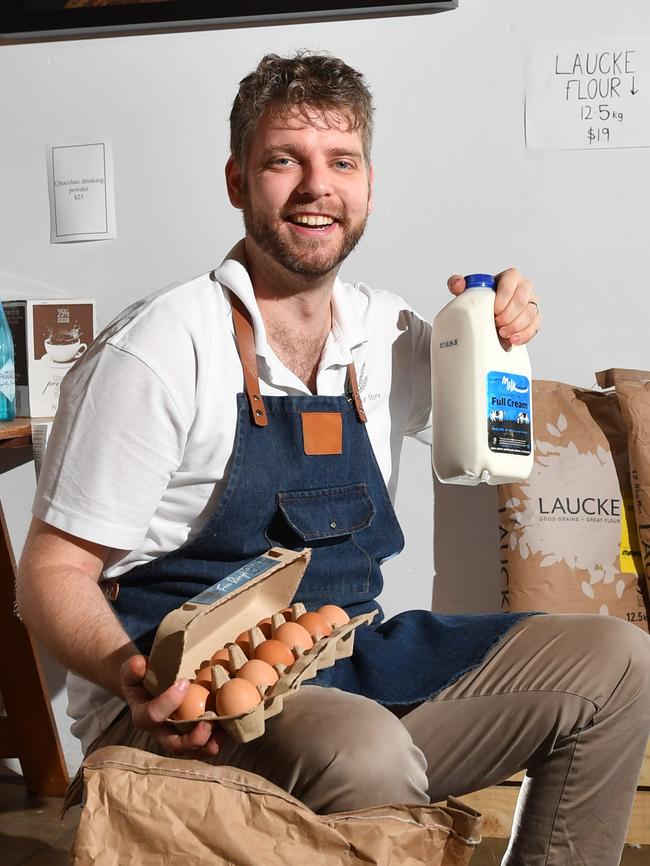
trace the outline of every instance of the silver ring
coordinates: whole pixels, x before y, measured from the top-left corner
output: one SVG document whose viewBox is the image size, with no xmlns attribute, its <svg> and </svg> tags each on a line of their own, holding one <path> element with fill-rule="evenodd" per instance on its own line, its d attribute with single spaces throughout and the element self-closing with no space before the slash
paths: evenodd
<svg viewBox="0 0 650 866">
<path fill-rule="evenodd" d="M 536 308 L 537 315 L 540 311 L 539 305 L 536 301 L 532 300 L 528 301 L 528 303 L 534 305 Z"/>
</svg>

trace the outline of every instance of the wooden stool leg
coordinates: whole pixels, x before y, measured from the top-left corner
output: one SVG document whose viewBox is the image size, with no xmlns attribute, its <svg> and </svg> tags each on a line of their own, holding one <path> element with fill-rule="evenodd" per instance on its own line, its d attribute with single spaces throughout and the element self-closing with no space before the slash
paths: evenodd
<svg viewBox="0 0 650 866">
<path fill-rule="evenodd" d="M 7 714 L 0 718 L 0 758 L 19 758 L 28 792 L 34 796 L 63 796 L 68 783 L 68 775 L 54 719 L 45 681 L 34 644 L 27 630 L 15 613 L 15 587 L 16 565 L 3 511 L 0 504 L 0 649 L 2 661 L 0 668 L 0 689 Z"/>
</svg>

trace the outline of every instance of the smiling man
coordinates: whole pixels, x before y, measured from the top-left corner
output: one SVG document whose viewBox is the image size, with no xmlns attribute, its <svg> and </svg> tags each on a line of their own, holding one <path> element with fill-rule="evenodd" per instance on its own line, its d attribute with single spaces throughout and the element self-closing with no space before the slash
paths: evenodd
<svg viewBox="0 0 650 866">
<path fill-rule="evenodd" d="M 430 425 L 429 325 L 398 295 L 340 281 L 337 269 L 361 237 L 372 206 L 372 100 L 361 75 L 337 58 L 303 53 L 289 59 L 269 55 L 242 81 L 231 115 L 231 154 L 225 171 L 230 201 L 244 214 L 245 237 L 215 271 L 151 296 L 118 316 L 68 374 L 34 505 L 34 518 L 19 570 L 18 605 L 27 624 L 69 669 L 70 712 L 86 753 L 111 742 L 231 764 L 261 774 L 323 814 L 391 802 L 421 804 L 483 788 L 528 767 L 513 839 L 504 862 L 512 866 L 614 866 L 618 861 L 650 723 L 650 639 L 637 628 L 607 617 L 525 615 L 443 616 L 414 610 L 357 629 L 354 653 L 301 687 L 267 725 L 264 736 L 242 746 L 205 721 L 180 736 L 165 720 L 182 702 L 189 684 L 181 680 L 153 699 L 141 685 L 153 636 L 164 614 L 271 547 L 312 548 L 312 559 L 295 597 L 311 609 L 334 602 L 353 615 L 377 608 L 382 562 L 402 550 L 403 537 L 392 505 L 404 435 L 427 439 Z M 501 339 L 524 344 L 540 325 L 530 282 L 511 269 L 498 276 L 494 322 Z M 463 291 L 463 278 L 451 277 L 450 290 Z"/>
<path fill-rule="evenodd" d="M 312 110 L 283 117 L 270 112 L 261 119 L 249 153 L 238 160 L 231 156 L 227 165 L 227 179 L 232 204 L 243 209 L 248 245 L 277 265 L 301 277 L 316 279 L 334 273 L 360 240 L 371 208 L 372 170 L 358 133 L 350 129 L 350 119 L 341 114 L 319 114 Z"/>
<path fill-rule="evenodd" d="M 247 152 L 236 142 L 237 157 L 231 155 L 225 170 L 231 203 L 243 211 L 246 232 L 245 249 L 246 263 L 267 334 L 279 358 L 316 394 L 317 374 L 321 353 L 331 329 L 331 295 L 337 269 L 362 237 L 372 203 L 372 170 L 365 144 L 348 109 L 319 108 L 312 105 L 297 106 L 287 115 L 271 104 L 260 120 Z"/>
</svg>

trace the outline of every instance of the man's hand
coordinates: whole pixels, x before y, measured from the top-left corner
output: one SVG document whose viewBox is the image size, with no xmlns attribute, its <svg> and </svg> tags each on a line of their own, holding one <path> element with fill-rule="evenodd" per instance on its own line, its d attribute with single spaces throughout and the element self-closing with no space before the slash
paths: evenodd
<svg viewBox="0 0 650 866">
<path fill-rule="evenodd" d="M 174 756 L 190 756 L 198 758 L 212 757 L 216 755 L 225 738 L 224 733 L 217 724 L 205 721 L 198 722 L 189 732 L 181 734 L 166 720 L 182 703 L 189 685 L 189 680 L 183 679 L 179 680 L 154 699 L 142 684 L 146 671 L 147 662 L 145 656 L 135 655 L 128 659 L 121 667 L 122 692 L 131 709 L 132 719 L 135 728 L 146 731 L 155 739 L 167 754 Z"/>
<path fill-rule="evenodd" d="M 533 291 L 532 282 L 524 278 L 516 268 L 510 268 L 495 276 L 495 323 L 500 339 L 514 345 L 523 345 L 533 338 L 541 326 L 541 320 L 537 297 Z M 455 295 L 461 294 L 465 289 L 465 278 L 460 275 L 452 275 L 448 281 L 448 288 Z"/>
</svg>

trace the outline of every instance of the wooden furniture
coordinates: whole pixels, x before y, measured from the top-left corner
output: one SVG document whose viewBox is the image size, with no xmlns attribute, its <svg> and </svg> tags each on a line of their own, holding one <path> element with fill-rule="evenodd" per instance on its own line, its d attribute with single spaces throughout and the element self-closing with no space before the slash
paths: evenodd
<svg viewBox="0 0 650 866">
<path fill-rule="evenodd" d="M 20 418 L 11 421 L 0 421 L 0 448 L 16 448 L 29 446 L 31 443 L 31 426 L 30 419 Z"/>
<path fill-rule="evenodd" d="M 483 815 L 482 836 L 489 838 L 506 838 L 510 836 L 513 814 L 523 774 L 519 774 L 500 785 L 464 796 L 460 798 Z M 650 845 L 650 743 L 647 750 L 639 781 L 626 841 L 633 844 Z"/>
<path fill-rule="evenodd" d="M 44 678 L 35 646 L 27 630 L 15 613 L 15 586 L 16 564 L 3 512 L 0 505 L 0 650 L 2 661 L 0 665 L 0 688 L 6 715 L 0 717 L 0 758 L 19 758 L 27 790 L 32 796 L 63 796 L 68 783 L 68 774 L 59 739 Z M 29 446 L 31 430 L 29 419 L 18 419 L 13 422 L 0 422 L 0 448 Z"/>
</svg>

